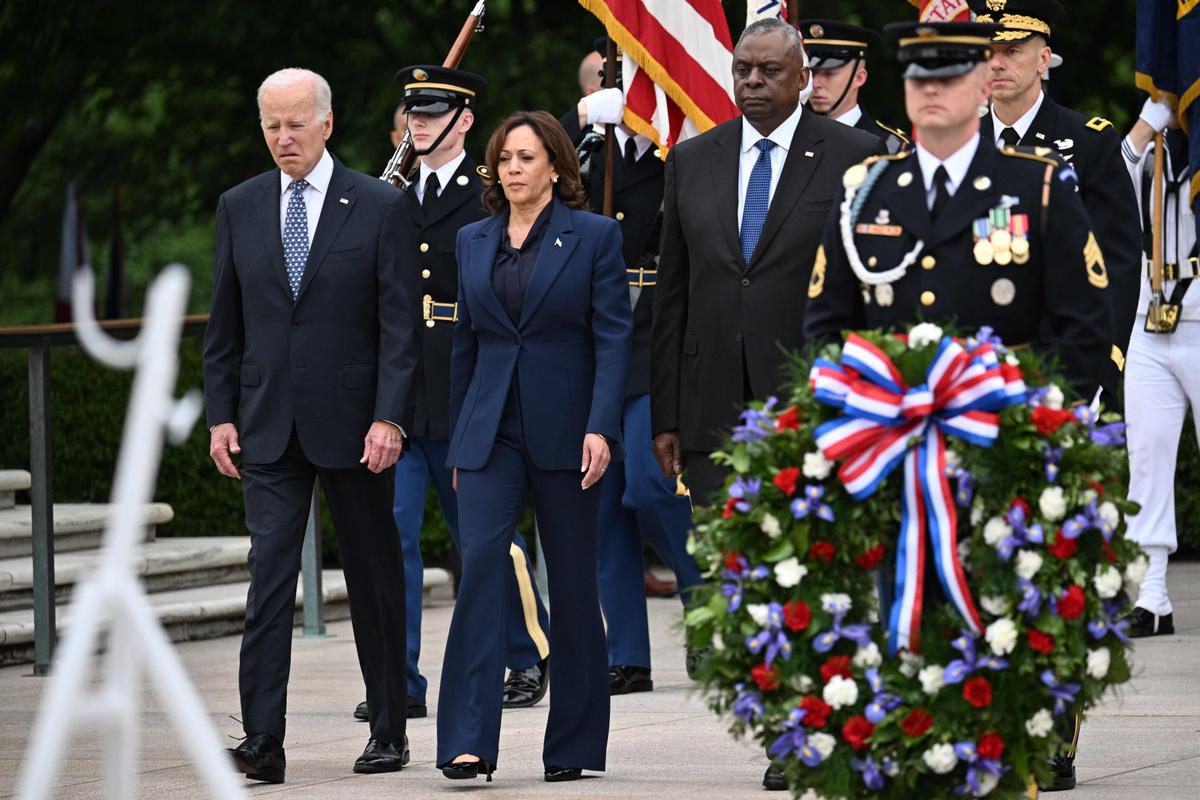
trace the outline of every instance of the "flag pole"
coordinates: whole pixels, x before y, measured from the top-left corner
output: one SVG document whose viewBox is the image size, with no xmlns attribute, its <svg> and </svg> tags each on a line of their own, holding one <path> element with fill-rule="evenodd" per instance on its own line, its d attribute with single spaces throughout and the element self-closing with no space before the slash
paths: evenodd
<svg viewBox="0 0 1200 800">
<path fill-rule="evenodd" d="M 615 125 L 609 122 L 605 127 L 605 175 L 603 206 L 603 214 L 610 217 L 614 216 L 614 193 L 616 148 Z M 610 35 L 607 40 L 606 55 L 604 75 L 604 88 L 616 88 L 617 47 L 615 42 Z"/>
</svg>

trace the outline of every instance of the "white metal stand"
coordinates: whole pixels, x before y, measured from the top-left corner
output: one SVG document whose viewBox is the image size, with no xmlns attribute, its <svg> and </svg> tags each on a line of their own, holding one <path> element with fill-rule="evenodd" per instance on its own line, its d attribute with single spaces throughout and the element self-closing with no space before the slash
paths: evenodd
<svg viewBox="0 0 1200 800">
<path fill-rule="evenodd" d="M 126 800 L 137 797 L 143 679 L 151 684 L 172 723 L 180 744 L 192 760 L 211 797 L 232 800 L 246 797 L 230 761 L 221 750 L 219 737 L 164 630 L 155 617 L 132 565 L 141 525 L 140 509 L 151 500 L 166 436 L 175 445 L 185 440 L 201 409 L 201 395 L 194 388 L 178 401 L 173 398 L 178 368 L 177 350 L 190 284 L 189 274 L 184 266 L 172 263 L 161 274 L 148 291 L 146 320 L 140 335 L 132 341 L 117 341 L 101 331 L 93 315 L 94 279 L 90 270 L 75 273 L 73 307 L 79 342 L 97 361 L 119 369 L 136 369 L 112 494 L 114 509 L 104 532 L 101 567 L 78 588 L 69 626 L 57 654 L 30 741 L 18 797 L 22 800 L 49 798 L 73 732 L 98 727 L 104 748 L 103 779 L 106 798 Z M 92 680 L 93 654 L 106 643 L 96 681 Z"/>
</svg>

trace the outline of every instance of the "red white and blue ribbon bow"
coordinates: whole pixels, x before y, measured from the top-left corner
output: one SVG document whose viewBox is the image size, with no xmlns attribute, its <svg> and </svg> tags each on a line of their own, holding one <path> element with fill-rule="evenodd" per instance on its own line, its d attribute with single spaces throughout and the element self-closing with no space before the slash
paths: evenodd
<svg viewBox="0 0 1200 800">
<path fill-rule="evenodd" d="M 870 496 L 903 460 L 904 472 L 901 527 L 897 550 L 895 598 L 889 617 L 889 649 L 892 654 L 903 648 L 918 653 L 926 553 L 926 533 L 932 546 L 934 562 L 944 592 L 977 635 L 983 627 L 969 590 L 957 550 L 957 513 L 946 473 L 946 433 L 980 446 L 990 446 L 999 436 L 999 410 L 1024 401 L 1025 387 L 1019 368 L 1001 362 L 990 344 L 984 343 L 969 351 L 948 336 L 941 339 L 923 385 L 909 388 L 895 365 L 880 348 L 856 334 L 849 334 L 839 364 L 818 358 L 809 376 L 817 400 L 843 410 L 844 415 L 818 426 L 815 432 L 818 448 L 827 459 L 843 461 L 837 475 L 856 501 Z"/>
</svg>

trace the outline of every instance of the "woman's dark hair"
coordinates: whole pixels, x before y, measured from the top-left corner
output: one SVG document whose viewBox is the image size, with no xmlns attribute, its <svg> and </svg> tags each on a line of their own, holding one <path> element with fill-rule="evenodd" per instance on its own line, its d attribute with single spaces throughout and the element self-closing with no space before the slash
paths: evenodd
<svg viewBox="0 0 1200 800">
<path fill-rule="evenodd" d="M 482 197 L 484 207 L 490 213 L 498 213 L 509 206 L 499 179 L 498 161 L 506 138 L 511 131 L 522 126 L 529 126 L 546 149 L 551 163 L 557 172 L 558 180 L 552 187 L 557 198 L 570 208 L 586 209 L 589 205 L 581 182 L 578 157 L 572 142 L 557 119 L 545 111 L 518 111 L 503 121 L 491 135 L 485 153 L 487 176 L 482 176 L 485 187 Z"/>
</svg>

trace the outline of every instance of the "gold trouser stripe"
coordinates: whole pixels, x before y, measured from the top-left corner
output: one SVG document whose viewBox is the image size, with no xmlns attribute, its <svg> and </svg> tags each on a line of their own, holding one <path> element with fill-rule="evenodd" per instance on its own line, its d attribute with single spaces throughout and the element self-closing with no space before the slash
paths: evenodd
<svg viewBox="0 0 1200 800">
<path fill-rule="evenodd" d="M 519 591 L 525 624 L 528 632 L 537 649 L 540 659 L 547 659 L 550 650 L 548 641 L 538 619 L 536 599 L 532 581 L 530 577 L 528 565 L 524 552 L 515 543 L 510 545 L 510 554 L 513 564 Z"/>
</svg>

